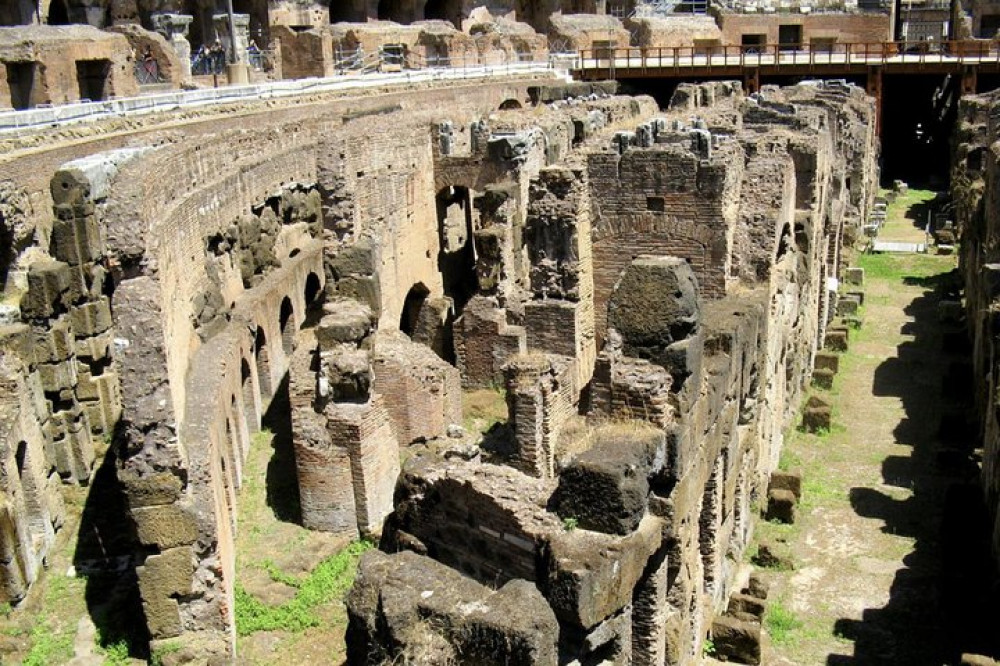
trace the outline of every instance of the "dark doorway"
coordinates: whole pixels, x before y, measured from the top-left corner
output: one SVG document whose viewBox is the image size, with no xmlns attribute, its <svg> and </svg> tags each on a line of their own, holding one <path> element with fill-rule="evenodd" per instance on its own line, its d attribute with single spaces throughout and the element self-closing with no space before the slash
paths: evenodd
<svg viewBox="0 0 1000 666">
<path fill-rule="evenodd" d="M 80 100 L 100 101 L 106 99 L 108 95 L 108 82 L 110 71 L 110 60 L 85 60 L 77 61 L 76 65 L 80 96 Z"/>
<path fill-rule="evenodd" d="M 405 299 L 400 321 L 399 327 L 401 331 L 409 336 L 413 337 L 419 318 L 420 312 L 430 292 L 423 283 L 418 283 L 411 288 Z"/>
<path fill-rule="evenodd" d="M 262 327 L 257 326 L 254 345 L 256 365 L 262 405 L 270 399 L 272 394 L 269 353 L 265 334 Z"/>
<path fill-rule="evenodd" d="M 780 51 L 796 51 L 801 49 L 802 41 L 802 25 L 780 25 L 778 32 L 778 39 Z"/>
<path fill-rule="evenodd" d="M 286 355 L 290 356 L 293 350 L 295 331 L 294 312 L 292 304 L 289 298 L 285 297 L 281 304 L 279 319 L 279 324 L 282 340 L 282 347 Z"/>
<path fill-rule="evenodd" d="M 321 289 L 321 285 L 318 276 L 314 273 L 310 273 L 306 282 L 304 294 L 307 306 L 315 301 L 319 294 Z"/>
<path fill-rule="evenodd" d="M 453 299 L 456 316 L 460 314 L 464 306 L 475 293 L 477 286 L 477 280 L 475 272 L 475 256 L 473 238 L 472 208 L 469 189 L 461 186 L 443 188 L 436 196 L 440 250 L 438 260 L 438 267 L 443 279 L 445 295 Z"/>
<path fill-rule="evenodd" d="M 51 0 L 46 22 L 50 25 L 66 25 L 70 23 L 66 0 Z"/>
<path fill-rule="evenodd" d="M 517 100 L 513 99 L 508 99 L 501 103 L 498 110 L 508 110 L 521 109 L 522 107 L 521 103 Z"/>
<path fill-rule="evenodd" d="M 979 34 L 976 36 L 982 38 L 991 39 L 997 35 L 998 30 L 1000 30 L 1000 14 L 992 14 L 990 15 L 983 15 L 981 18 Z"/>
<path fill-rule="evenodd" d="M 35 103 L 34 99 L 37 65 L 33 62 L 7 62 L 6 67 L 7 79 L 11 97 L 11 105 L 14 109 L 19 110 L 31 108 Z"/>
<path fill-rule="evenodd" d="M 329 7 L 330 23 L 345 22 L 364 22 L 367 17 L 363 5 L 359 6 L 358 0 L 331 0 Z"/>
<path fill-rule="evenodd" d="M 461 24 L 464 17 L 462 11 L 462 5 L 461 0 L 428 0 L 424 7 L 424 19 L 429 20 L 442 20 L 450 22 L 457 28 L 461 30 Z"/>
<path fill-rule="evenodd" d="M 762 34 L 743 34 L 741 37 L 741 44 L 743 52 L 753 54 L 757 54 L 761 52 L 766 43 L 766 35 Z"/>
<path fill-rule="evenodd" d="M 416 0 L 380 0 L 378 7 L 378 20 L 394 21 L 400 23 L 407 23 L 411 21 L 413 17 L 413 8 L 412 3 Z"/>
<path fill-rule="evenodd" d="M 883 76 L 883 87 L 881 139 L 882 145 L 882 183 L 890 183 L 898 179 L 918 188 L 946 189 L 949 177 L 950 152 L 949 141 L 956 115 L 959 80 L 955 77 L 949 78 L 943 75 L 927 75 L 910 74 Z"/>
</svg>

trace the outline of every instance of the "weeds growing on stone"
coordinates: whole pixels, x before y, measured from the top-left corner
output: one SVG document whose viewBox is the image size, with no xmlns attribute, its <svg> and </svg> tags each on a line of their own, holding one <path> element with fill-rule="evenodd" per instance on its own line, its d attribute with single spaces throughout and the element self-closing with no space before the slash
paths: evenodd
<svg viewBox="0 0 1000 666">
<path fill-rule="evenodd" d="M 300 581 L 296 580 L 296 596 L 286 603 L 275 606 L 267 605 L 249 593 L 237 582 L 235 590 L 235 610 L 237 634 L 244 636 L 260 631 L 286 631 L 297 633 L 319 624 L 319 619 L 314 611 L 320 605 L 342 597 L 353 583 L 358 561 L 362 553 L 374 546 L 371 542 L 359 541 L 352 544 L 338 553 L 324 560 L 306 577 Z M 281 573 L 282 578 L 288 574 Z"/>
</svg>

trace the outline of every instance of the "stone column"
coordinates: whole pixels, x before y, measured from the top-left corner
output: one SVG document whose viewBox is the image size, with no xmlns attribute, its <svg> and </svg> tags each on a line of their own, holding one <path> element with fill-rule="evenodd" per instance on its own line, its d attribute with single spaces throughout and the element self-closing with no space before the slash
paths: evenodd
<svg viewBox="0 0 1000 666">
<path fill-rule="evenodd" d="M 188 15 L 169 13 L 156 13 L 151 16 L 155 30 L 166 38 L 175 50 L 181 63 L 181 70 L 179 78 L 181 85 L 191 83 L 191 48 L 187 36 L 190 24 L 193 20 L 192 16 Z"/>
<path fill-rule="evenodd" d="M 213 19 L 216 32 L 225 47 L 227 55 L 227 77 L 230 84 L 249 84 L 249 70 L 247 52 L 247 48 L 249 44 L 249 28 L 250 18 L 248 14 L 234 14 L 235 35 L 230 34 L 229 14 L 214 14 Z M 235 63 L 228 62 L 229 53 L 235 54 Z"/>
<path fill-rule="evenodd" d="M 247 48 L 249 44 L 249 30 L 250 18 L 248 14 L 234 14 L 235 33 L 235 61 L 240 64 L 247 64 Z M 228 57 L 233 41 L 230 34 L 229 14 L 214 14 L 213 19 L 216 32 L 226 50 Z"/>
</svg>

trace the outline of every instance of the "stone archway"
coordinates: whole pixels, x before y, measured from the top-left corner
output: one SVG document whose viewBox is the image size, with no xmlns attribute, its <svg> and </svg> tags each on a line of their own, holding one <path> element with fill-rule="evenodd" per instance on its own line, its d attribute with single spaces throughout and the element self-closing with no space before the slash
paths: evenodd
<svg viewBox="0 0 1000 666">
<path fill-rule="evenodd" d="M 296 325 L 295 326 L 294 309 L 290 298 L 286 296 L 281 303 L 279 317 L 279 327 L 281 334 L 281 341 L 283 350 L 286 356 L 290 356 L 293 350 Z"/>
</svg>

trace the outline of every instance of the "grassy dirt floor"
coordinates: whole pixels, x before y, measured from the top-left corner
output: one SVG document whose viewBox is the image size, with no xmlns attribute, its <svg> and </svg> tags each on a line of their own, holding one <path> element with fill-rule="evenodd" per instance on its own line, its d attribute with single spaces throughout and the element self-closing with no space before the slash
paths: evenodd
<svg viewBox="0 0 1000 666">
<path fill-rule="evenodd" d="M 342 664 L 345 658 L 344 634 L 347 620 L 343 598 L 352 583 L 359 555 L 372 545 L 365 542 L 350 543 L 327 533 L 312 531 L 301 526 L 298 490 L 290 428 L 287 383 L 283 383 L 263 421 L 264 429 L 254 435 L 239 494 L 238 506 L 236 614 L 238 663 L 250 665 L 293 664 Z"/>
<path fill-rule="evenodd" d="M 851 332 L 850 350 L 840 356 L 840 370 L 831 391 L 821 391 L 834 405 L 831 432 L 810 435 L 795 429 L 787 435 L 781 467 L 803 473 L 803 495 L 797 522 L 793 526 L 760 522 L 754 539 L 789 559 L 792 567 L 764 572 L 771 583 L 763 660 L 768 666 L 873 664 L 934 665 L 957 663 L 959 650 L 984 650 L 983 615 L 973 593 L 982 550 L 976 536 L 976 503 L 966 491 L 977 470 L 965 453 L 972 451 L 967 423 L 972 380 L 961 374 L 965 358 L 944 351 L 947 330 L 939 322 L 937 305 L 954 280 L 955 257 L 946 255 L 863 255 L 855 262 L 866 270 L 862 328 Z M 929 192 L 912 191 L 892 204 L 882 239 L 922 242 Z M 954 515 L 960 515 L 970 529 L 954 531 Z"/>
<path fill-rule="evenodd" d="M 0 607 L 0 664 L 98 666 L 120 666 L 145 663 L 148 657 L 145 630 L 130 556 L 133 550 L 132 536 L 125 515 L 124 499 L 116 480 L 113 456 L 107 453 L 107 444 L 98 442 L 98 460 L 104 462 L 96 469 L 89 486 L 65 485 L 62 489 L 67 515 L 46 560 L 46 565 L 26 597 L 14 609 L 7 605 Z"/>
</svg>

